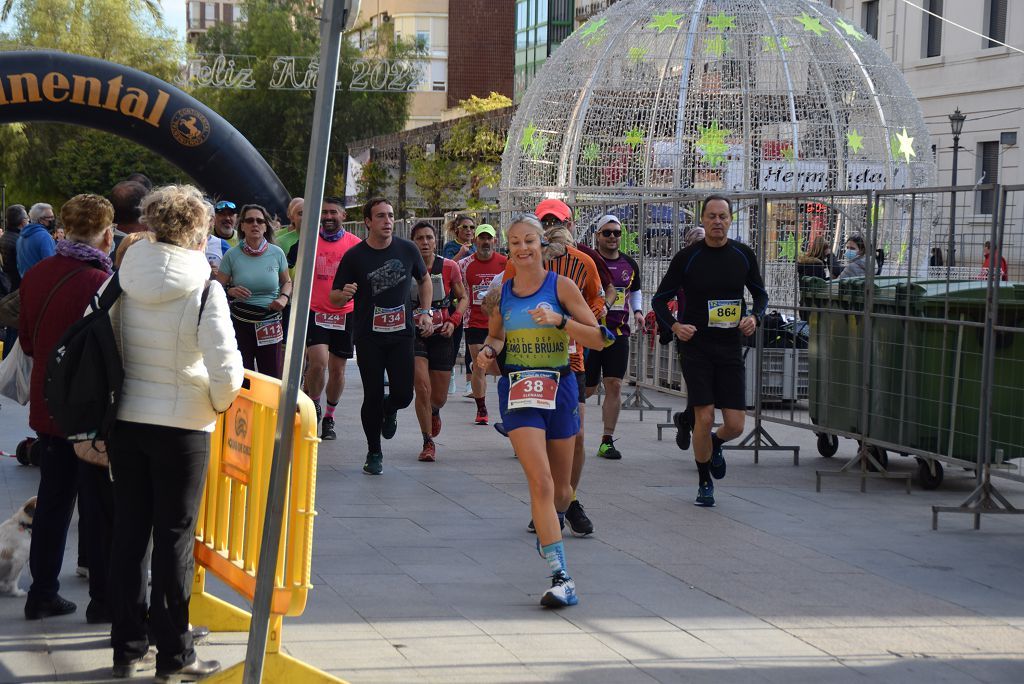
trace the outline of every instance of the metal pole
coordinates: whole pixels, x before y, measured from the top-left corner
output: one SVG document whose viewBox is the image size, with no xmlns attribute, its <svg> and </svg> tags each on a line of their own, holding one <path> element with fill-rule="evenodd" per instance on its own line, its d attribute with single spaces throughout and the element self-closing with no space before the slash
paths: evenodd
<svg viewBox="0 0 1024 684">
<path fill-rule="evenodd" d="M 277 562 L 279 551 L 288 473 L 292 451 L 294 422 L 303 361 L 303 343 L 306 333 L 318 232 L 319 210 L 323 200 L 342 34 L 350 0 L 327 0 L 324 4 L 321 25 L 320 79 L 317 90 L 304 196 L 308 210 L 304 212 L 298 248 L 297 273 L 286 345 L 289 353 L 282 380 L 281 398 L 278 409 L 274 455 L 269 478 L 268 497 L 262 535 L 243 679 L 244 684 L 259 684 L 262 680 Z"/>
<path fill-rule="evenodd" d="M 956 265 L 955 246 L 955 225 L 956 203 L 956 191 L 952 190 L 950 194 L 950 208 L 949 229 L 947 253 L 947 265 L 950 269 Z M 958 134 L 953 136 L 953 153 L 952 166 L 951 185 L 955 188 L 957 181 L 959 140 L 960 136 Z"/>
</svg>

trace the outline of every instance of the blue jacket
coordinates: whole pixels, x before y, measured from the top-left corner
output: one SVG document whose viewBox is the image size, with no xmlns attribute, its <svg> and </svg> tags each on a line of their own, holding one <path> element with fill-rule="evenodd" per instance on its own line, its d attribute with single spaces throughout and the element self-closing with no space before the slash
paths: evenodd
<svg viewBox="0 0 1024 684">
<path fill-rule="evenodd" d="M 19 275 L 23 277 L 31 267 L 46 258 L 55 255 L 55 243 L 45 226 L 35 223 L 27 225 L 23 228 L 17 242 L 16 250 L 17 254 L 17 263 Z"/>
</svg>

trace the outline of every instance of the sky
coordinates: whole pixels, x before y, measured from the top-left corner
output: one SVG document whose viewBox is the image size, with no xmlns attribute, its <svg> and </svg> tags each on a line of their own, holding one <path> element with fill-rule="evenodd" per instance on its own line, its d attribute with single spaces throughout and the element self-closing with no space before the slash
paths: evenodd
<svg viewBox="0 0 1024 684">
<path fill-rule="evenodd" d="M 185 38 L 186 24 L 186 0 L 160 0 L 160 3 L 166 25 L 182 40 Z"/>
</svg>

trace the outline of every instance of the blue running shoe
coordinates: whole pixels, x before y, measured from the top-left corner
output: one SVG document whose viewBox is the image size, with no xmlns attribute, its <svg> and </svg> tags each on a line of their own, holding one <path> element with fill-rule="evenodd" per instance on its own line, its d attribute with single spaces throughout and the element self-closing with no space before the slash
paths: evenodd
<svg viewBox="0 0 1024 684">
<path fill-rule="evenodd" d="M 714 486 L 710 481 L 705 485 L 700 485 L 698 489 L 698 494 L 695 501 L 695 506 L 708 507 L 715 507 L 714 490 Z"/>
<path fill-rule="evenodd" d="M 551 588 L 544 593 L 541 599 L 541 605 L 551 608 L 559 608 L 578 604 L 578 600 L 574 580 L 562 571 L 559 571 L 552 576 L 552 583 Z"/>
<path fill-rule="evenodd" d="M 718 446 L 713 448 L 709 469 L 713 478 L 719 480 L 725 477 L 727 465 L 723 453 L 723 445 L 719 444 Z"/>
</svg>

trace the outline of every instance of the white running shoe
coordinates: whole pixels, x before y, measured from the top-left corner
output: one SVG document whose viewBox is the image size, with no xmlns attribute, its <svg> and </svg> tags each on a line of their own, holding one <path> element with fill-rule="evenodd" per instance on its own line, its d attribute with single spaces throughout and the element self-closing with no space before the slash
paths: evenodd
<svg viewBox="0 0 1024 684">
<path fill-rule="evenodd" d="M 562 571 L 555 573 L 552 577 L 552 586 L 543 595 L 541 599 L 541 605 L 552 608 L 557 608 L 576 605 L 578 602 L 574 580 Z"/>
</svg>

